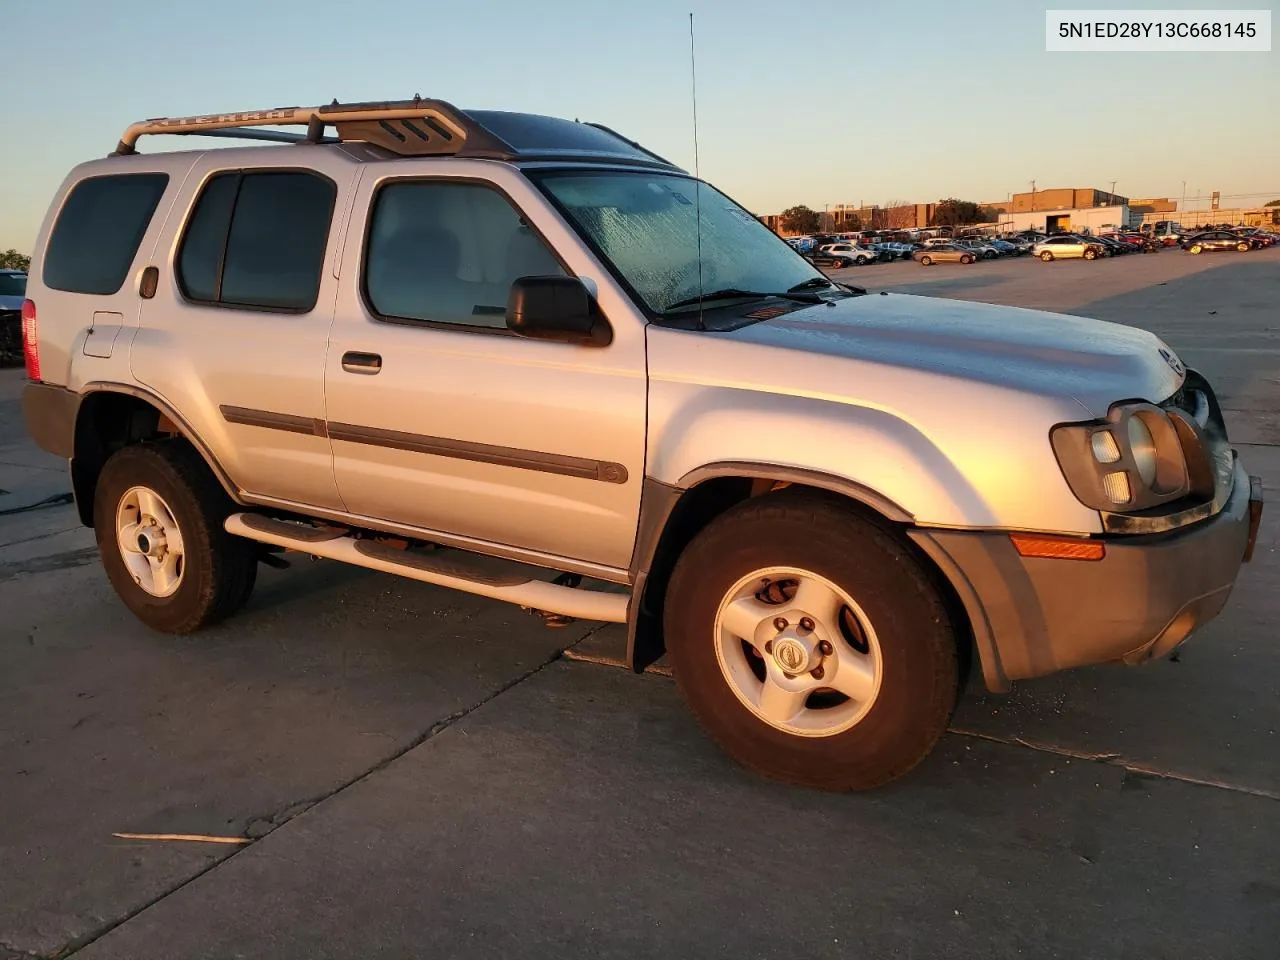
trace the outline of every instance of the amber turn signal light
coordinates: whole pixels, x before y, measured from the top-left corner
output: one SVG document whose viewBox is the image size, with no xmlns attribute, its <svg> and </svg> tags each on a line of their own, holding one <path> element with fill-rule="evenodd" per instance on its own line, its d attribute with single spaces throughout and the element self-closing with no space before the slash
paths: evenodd
<svg viewBox="0 0 1280 960">
<path fill-rule="evenodd" d="M 1071 538 L 1021 535 L 1010 535 L 1010 539 L 1020 555 L 1026 557 L 1095 561 L 1103 559 L 1105 555 L 1105 544 L 1100 541 Z"/>
</svg>

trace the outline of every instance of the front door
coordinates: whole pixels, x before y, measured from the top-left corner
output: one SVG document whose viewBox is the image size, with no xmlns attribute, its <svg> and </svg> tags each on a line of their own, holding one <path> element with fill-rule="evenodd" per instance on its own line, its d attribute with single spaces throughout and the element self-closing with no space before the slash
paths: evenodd
<svg viewBox="0 0 1280 960">
<path fill-rule="evenodd" d="M 646 385 L 643 325 L 591 259 L 569 237 L 568 228 L 521 175 L 490 167 L 494 181 L 457 177 L 369 177 L 356 194 L 325 376 L 328 415 L 337 484 L 349 513 L 474 540 L 478 550 L 490 545 L 625 569 L 633 547 L 644 465 Z M 578 275 L 601 293 L 600 303 L 613 328 L 613 342 L 602 347 L 525 339 L 506 330 L 504 312 L 510 285 L 518 276 Z M 560 237 L 558 257 L 546 237 Z"/>
</svg>

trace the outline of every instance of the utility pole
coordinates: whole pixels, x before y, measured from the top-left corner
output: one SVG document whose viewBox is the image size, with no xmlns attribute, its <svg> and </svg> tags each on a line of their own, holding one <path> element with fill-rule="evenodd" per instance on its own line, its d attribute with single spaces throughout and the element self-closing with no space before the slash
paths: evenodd
<svg viewBox="0 0 1280 960">
<path fill-rule="evenodd" d="M 1036 199 L 1036 181 L 1031 179 L 1030 184 L 1032 196 L 1032 211 L 1033 213 L 1037 210 Z"/>
<path fill-rule="evenodd" d="M 1111 184 L 1110 195 L 1111 199 L 1111 203 L 1115 203 L 1115 186 L 1118 181 L 1112 179 Z"/>
</svg>

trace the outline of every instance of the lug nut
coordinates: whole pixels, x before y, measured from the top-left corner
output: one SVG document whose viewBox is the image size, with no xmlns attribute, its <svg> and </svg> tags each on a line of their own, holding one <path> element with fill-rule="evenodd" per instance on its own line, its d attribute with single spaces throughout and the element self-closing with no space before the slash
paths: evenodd
<svg viewBox="0 0 1280 960">
<path fill-rule="evenodd" d="M 824 640 L 819 643 L 819 650 L 823 656 L 830 656 L 833 652 L 833 648 L 830 642 Z"/>
<path fill-rule="evenodd" d="M 823 679 L 825 672 L 823 667 L 819 665 L 810 672 L 812 677 L 819 680 Z"/>
<path fill-rule="evenodd" d="M 807 632 L 813 632 L 815 624 L 812 619 L 805 617 L 800 620 L 800 629 Z"/>
<path fill-rule="evenodd" d="M 781 631 L 785 630 L 788 626 L 788 622 L 785 618 L 779 617 L 773 621 L 776 630 Z"/>
</svg>

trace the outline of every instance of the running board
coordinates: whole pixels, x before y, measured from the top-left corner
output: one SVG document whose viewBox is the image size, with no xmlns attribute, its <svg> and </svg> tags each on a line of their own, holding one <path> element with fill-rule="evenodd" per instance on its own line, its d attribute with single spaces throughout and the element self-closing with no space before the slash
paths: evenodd
<svg viewBox="0 0 1280 960">
<path fill-rule="evenodd" d="M 233 535 L 424 582 L 577 619 L 615 623 L 626 623 L 629 596 L 624 593 L 600 592 L 564 586 L 533 578 L 542 569 L 452 550 L 439 555 L 412 553 L 372 540 L 359 540 L 336 529 L 326 529 L 249 513 L 237 513 L 226 518 L 225 529 Z"/>
</svg>

